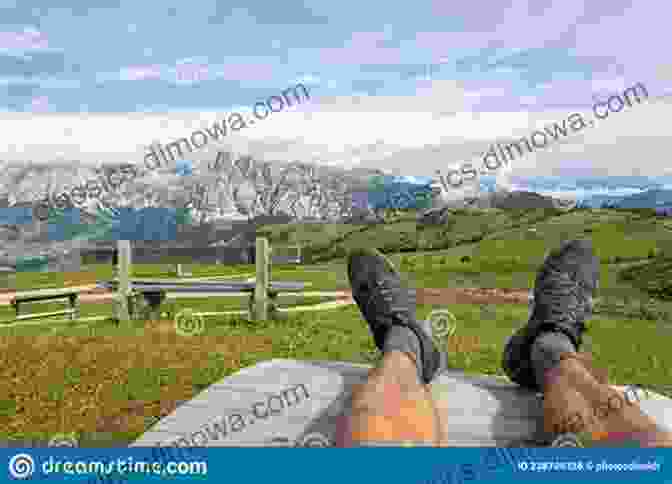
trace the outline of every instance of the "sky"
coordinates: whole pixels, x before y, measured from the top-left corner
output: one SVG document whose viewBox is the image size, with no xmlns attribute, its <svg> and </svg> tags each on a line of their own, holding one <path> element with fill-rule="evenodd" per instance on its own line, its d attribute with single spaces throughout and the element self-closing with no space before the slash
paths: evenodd
<svg viewBox="0 0 672 484">
<path fill-rule="evenodd" d="M 669 162 L 672 64 L 668 54 L 672 3 L 659 0 L 562 1 L 416 0 L 412 2 L 201 0 L 187 2 L 104 0 L 73 1 L 63 0 L 0 0 L 0 160 L 31 162 L 141 162 L 150 144 L 172 142 L 235 112 L 248 112 L 250 106 L 301 82 L 309 89 L 310 99 L 209 144 L 190 157 L 210 159 L 221 148 L 269 159 L 379 168 L 405 176 L 428 176 L 479 158 L 498 140 L 523 137 L 574 112 L 590 112 L 592 104 L 642 82 L 650 95 L 646 102 L 615 114 L 595 126 L 515 160 L 509 171 L 524 176 L 671 175 L 672 166 Z"/>
</svg>

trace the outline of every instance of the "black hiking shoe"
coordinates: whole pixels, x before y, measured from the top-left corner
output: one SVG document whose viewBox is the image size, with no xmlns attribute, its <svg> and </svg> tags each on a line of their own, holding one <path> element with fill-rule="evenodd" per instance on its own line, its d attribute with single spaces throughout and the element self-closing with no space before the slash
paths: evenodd
<svg viewBox="0 0 672 484">
<path fill-rule="evenodd" d="M 587 240 L 572 240 L 566 242 L 559 248 L 549 254 L 538 273 L 535 284 L 533 308 L 528 323 L 512 335 L 505 345 L 502 364 L 504 371 L 511 380 L 522 386 L 539 392 L 542 391 L 536 379 L 531 360 L 531 348 L 536 338 L 542 333 L 548 331 L 557 331 L 566 335 L 573 344 L 578 352 L 582 343 L 583 334 L 586 330 L 585 322 L 592 314 L 592 299 L 597 288 L 599 276 L 599 259 L 594 256 L 591 242 Z"/>
<path fill-rule="evenodd" d="M 420 346 L 420 354 L 416 357 L 423 382 L 427 384 L 441 371 L 446 368 L 446 356 L 434 345 L 430 325 L 423 325 L 416 320 L 415 300 L 408 288 L 402 287 L 400 276 L 393 265 L 385 256 L 375 249 L 358 249 L 350 252 L 347 267 L 353 298 L 356 302 L 364 318 L 368 323 L 378 349 L 382 351 L 388 331 L 393 325 L 406 326 L 417 335 Z"/>
</svg>

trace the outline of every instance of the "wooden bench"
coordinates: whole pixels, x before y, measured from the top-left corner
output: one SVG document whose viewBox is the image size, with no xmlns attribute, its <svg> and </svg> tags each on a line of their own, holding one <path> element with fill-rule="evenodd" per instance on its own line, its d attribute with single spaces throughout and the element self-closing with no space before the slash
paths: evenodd
<svg viewBox="0 0 672 484">
<path fill-rule="evenodd" d="M 255 282 L 227 282 L 209 281 L 187 282 L 181 280 L 151 279 L 131 280 L 131 289 L 133 293 L 141 295 L 146 306 L 146 310 L 140 310 L 140 303 L 132 298 L 129 310 L 133 317 L 147 319 L 159 316 L 161 306 L 165 301 L 168 293 L 214 294 L 229 293 L 249 293 L 249 309 L 251 313 L 254 303 Z M 270 303 L 270 314 L 277 316 L 277 297 L 280 292 L 299 292 L 305 289 L 305 282 L 286 282 L 270 282 L 268 292 Z M 118 281 L 103 281 L 98 283 L 99 287 L 116 291 L 118 287 Z"/>
<path fill-rule="evenodd" d="M 15 321 L 39 319 L 55 316 L 69 315 L 71 320 L 79 318 L 79 307 L 78 303 L 79 289 L 71 288 L 65 288 L 63 289 L 48 289 L 19 293 L 11 300 L 11 304 L 14 308 L 16 312 L 16 316 Z M 20 309 L 22 304 L 46 301 L 52 300 L 65 300 L 69 301 L 69 309 L 51 312 L 32 314 L 21 314 Z"/>
</svg>

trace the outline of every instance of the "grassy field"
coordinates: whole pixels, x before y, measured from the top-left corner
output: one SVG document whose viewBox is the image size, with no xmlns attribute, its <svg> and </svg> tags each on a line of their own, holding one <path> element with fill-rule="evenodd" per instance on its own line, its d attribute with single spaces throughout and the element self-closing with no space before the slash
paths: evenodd
<svg viewBox="0 0 672 484">
<path fill-rule="evenodd" d="M 52 332 L 48 324 L 0 332 L 0 424 L 4 438 L 45 440 L 58 433 L 78 432 L 83 445 L 127 444 L 182 401 L 190 399 L 212 383 L 245 367 L 272 358 L 320 359 L 373 363 L 378 356 L 367 328 L 354 305 L 332 310 L 289 314 L 285 321 L 255 322 L 241 316 L 208 316 L 204 333 L 187 338 L 176 334 L 173 321 L 135 322 L 132 328 L 118 327 L 108 320 L 90 324 L 67 324 Z M 672 354 L 666 350 L 672 331 L 672 304 L 666 296 L 672 275 L 670 222 L 644 213 L 597 210 L 561 214 L 545 211 L 525 214 L 496 212 L 456 212 L 448 225 L 422 230 L 408 220 L 380 226 L 302 226 L 264 227 L 274 244 L 291 243 L 297 239 L 324 248 L 312 252 L 322 260 L 318 265 L 273 267 L 272 280 L 310 281 L 309 290 L 334 290 L 348 288 L 343 256 L 350 247 L 375 245 L 387 252 L 406 278 L 417 287 L 468 287 L 531 288 L 537 267 L 547 251 L 563 239 L 578 236 L 592 239 L 601 261 L 602 278 L 595 317 L 589 323 L 590 346 L 599 367 L 608 368 L 612 382 L 626 384 L 637 383 L 654 389 L 672 382 Z M 451 365 L 471 373 L 501 375 L 500 362 L 504 339 L 527 321 L 527 305 L 501 304 L 483 306 L 459 304 L 448 307 L 458 321 L 456 336 L 445 342 Z M 187 267 L 194 275 L 251 276 L 252 266 L 220 267 Z M 192 307 L 204 312 L 228 305 L 244 307 L 245 301 L 221 298 L 215 301 L 177 300 L 176 308 Z M 175 277 L 168 266 L 136 267 L 136 277 Z M 19 277 L 27 288 L 32 283 L 54 284 L 57 274 L 30 274 Z M 82 305 L 83 316 L 105 309 L 101 305 Z M 281 301 L 281 306 L 316 302 L 307 298 Z M 425 318 L 436 306 L 419 306 L 417 316 Z M 91 270 L 99 278 L 108 278 L 103 267 Z"/>
</svg>

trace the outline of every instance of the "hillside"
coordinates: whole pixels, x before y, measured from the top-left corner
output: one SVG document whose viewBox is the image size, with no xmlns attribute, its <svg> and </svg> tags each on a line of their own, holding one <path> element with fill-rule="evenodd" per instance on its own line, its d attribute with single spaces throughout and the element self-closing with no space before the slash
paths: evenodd
<svg viewBox="0 0 672 484">
<path fill-rule="evenodd" d="M 671 290 L 672 264 L 667 254 L 672 254 L 672 227 L 668 218 L 655 216 L 652 211 L 598 210 L 573 210 L 567 213 L 550 209 L 532 210 L 464 209 L 450 210 L 447 223 L 435 226 L 418 226 L 415 221 L 415 211 L 409 211 L 395 222 L 369 225 L 323 224 L 270 225 L 257 232 L 269 237 L 273 246 L 301 244 L 314 263 L 341 259 L 353 247 L 374 246 L 387 253 L 396 253 L 405 270 L 416 273 L 416 283 L 425 287 L 468 286 L 511 288 L 530 287 L 537 268 L 550 248 L 569 238 L 590 238 L 603 265 L 603 290 L 617 294 L 627 290 L 633 299 L 668 296 Z"/>
</svg>

